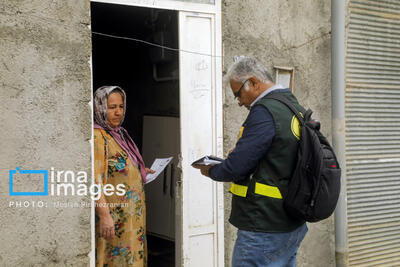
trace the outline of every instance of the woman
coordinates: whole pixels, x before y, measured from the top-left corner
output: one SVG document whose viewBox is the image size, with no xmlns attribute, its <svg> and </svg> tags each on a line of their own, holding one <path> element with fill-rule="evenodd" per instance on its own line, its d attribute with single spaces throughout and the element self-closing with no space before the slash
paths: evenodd
<svg viewBox="0 0 400 267">
<path fill-rule="evenodd" d="M 118 267 L 127 266 L 141 267 L 146 265 L 147 257 L 146 244 L 145 207 L 144 182 L 146 178 L 146 173 L 153 171 L 146 168 L 137 147 L 125 129 L 121 125 L 124 119 L 126 108 L 126 94 L 119 86 L 104 86 L 97 89 L 94 95 L 94 137 L 95 175 L 96 183 L 102 185 L 111 184 L 115 187 L 123 185 L 125 190 L 124 194 L 110 194 L 101 193 L 101 197 L 96 203 L 96 266 Z"/>
</svg>

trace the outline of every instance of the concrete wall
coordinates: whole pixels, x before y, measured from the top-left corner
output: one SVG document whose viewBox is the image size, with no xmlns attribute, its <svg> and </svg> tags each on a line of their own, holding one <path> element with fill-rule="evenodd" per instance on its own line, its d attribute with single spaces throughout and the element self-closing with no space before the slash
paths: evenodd
<svg viewBox="0 0 400 267">
<path fill-rule="evenodd" d="M 90 176 L 91 166 L 91 147 L 89 142 L 91 135 L 91 108 L 89 104 L 91 91 L 91 77 L 89 64 L 90 54 L 90 30 L 89 1 L 77 0 L 60 1 L 46 0 L 19 0 L 17 1 L 0 1 L 0 96 L 1 146 L 0 175 L 2 181 L 0 185 L 1 225 L 0 266 L 88 266 L 90 247 L 90 208 L 58 208 L 54 206 L 58 201 L 62 203 L 78 203 L 82 200 L 90 201 L 83 197 L 27 196 L 9 196 L 8 170 L 18 167 L 26 170 L 49 169 L 53 167 L 57 170 L 87 171 Z M 15 187 L 22 191 L 27 190 L 38 191 L 43 190 L 43 178 L 27 175 L 15 177 Z M 28 201 L 29 207 L 9 207 L 11 201 Z M 43 208 L 31 207 L 41 201 L 48 206 Z"/>
<path fill-rule="evenodd" d="M 90 200 L 81 197 L 29 196 L 8 196 L 8 170 L 18 167 L 25 169 L 46 169 L 86 171 L 90 174 L 90 158 L 91 112 L 89 104 L 91 88 L 89 63 L 90 50 L 89 11 L 89 2 L 80 0 L 61 1 L 43 0 L 0 1 L 0 98 L 2 102 L 0 109 L 2 151 L 0 163 L 0 171 L 3 182 L 0 186 L 1 224 L 0 266 L 87 266 L 89 259 L 87 255 L 90 250 L 90 208 L 66 208 L 54 207 L 55 203 L 77 203 Z M 274 75 L 272 67 L 276 64 L 295 67 L 294 92 L 304 105 L 313 109 L 322 122 L 324 133 L 330 133 L 330 1 L 305 1 L 245 0 L 241 1 L 223 0 L 223 15 L 224 71 L 231 63 L 234 55 L 252 55 L 263 61 Z M 321 223 L 309 225 L 310 230 L 300 250 L 298 258 L 299 266 L 334 266 L 333 220 L 329 219 Z M 240 109 L 234 101 L 230 91 L 226 86 L 224 110 L 225 121 L 224 134 L 225 153 L 234 145 L 238 129 L 248 113 L 245 109 Z M 19 177 L 15 182 L 17 188 L 35 191 L 41 190 L 42 185 L 38 177 Z M 230 224 L 226 222 L 226 266 L 230 266 L 230 262 L 236 231 Z M 29 201 L 30 207 L 9 207 L 11 201 Z M 226 218 L 230 211 L 230 194 L 226 193 Z M 47 202 L 47 207 L 39 208 L 31 207 L 39 201 Z"/>
<path fill-rule="evenodd" d="M 273 66 L 285 66 L 294 67 L 294 93 L 305 107 L 309 107 L 314 110 L 314 117 L 320 119 L 322 123 L 322 132 L 330 138 L 331 127 L 330 64 L 330 1 L 322 1 L 318 0 L 304 1 L 246 0 L 240 1 L 224 0 L 222 4 L 224 61 L 224 72 L 233 61 L 233 56 L 240 55 L 248 55 L 253 56 L 261 60 L 275 77 Z M 333 219 L 329 218 L 321 223 L 309 224 L 309 232 L 302 245 L 298 257 L 298 266 L 326 267 L 335 265 L 334 247 L 334 232 Z M 226 84 L 225 88 L 224 115 L 224 147 L 225 153 L 234 146 L 238 131 L 248 112 L 245 108 L 239 108 L 233 97 L 229 88 Z M 237 230 L 226 221 L 225 232 L 225 250 L 226 266 L 230 266 L 231 257 Z M 230 213 L 230 197 L 228 185 L 226 185 L 225 217 L 228 218 Z"/>
</svg>

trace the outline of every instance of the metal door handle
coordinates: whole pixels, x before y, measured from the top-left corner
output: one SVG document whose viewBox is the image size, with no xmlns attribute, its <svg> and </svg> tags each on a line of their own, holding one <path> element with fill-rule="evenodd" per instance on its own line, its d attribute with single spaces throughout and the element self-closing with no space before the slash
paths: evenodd
<svg viewBox="0 0 400 267">
<path fill-rule="evenodd" d="M 174 167 L 173 162 L 170 167 L 170 197 L 173 198 L 174 196 Z"/>
<path fill-rule="evenodd" d="M 166 194 L 167 190 L 167 171 L 168 170 L 164 169 L 163 174 L 163 194 Z M 167 165 L 166 169 L 168 167 Z"/>
</svg>

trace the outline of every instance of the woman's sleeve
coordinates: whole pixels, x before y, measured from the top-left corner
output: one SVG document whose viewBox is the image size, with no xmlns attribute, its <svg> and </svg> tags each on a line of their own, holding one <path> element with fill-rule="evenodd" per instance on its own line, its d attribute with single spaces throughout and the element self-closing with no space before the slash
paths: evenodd
<svg viewBox="0 0 400 267">
<path fill-rule="evenodd" d="M 94 179 L 96 184 L 101 184 L 99 185 L 107 184 L 107 171 L 108 173 L 107 164 L 107 150 L 106 141 L 100 130 L 96 129 L 94 131 Z"/>
</svg>

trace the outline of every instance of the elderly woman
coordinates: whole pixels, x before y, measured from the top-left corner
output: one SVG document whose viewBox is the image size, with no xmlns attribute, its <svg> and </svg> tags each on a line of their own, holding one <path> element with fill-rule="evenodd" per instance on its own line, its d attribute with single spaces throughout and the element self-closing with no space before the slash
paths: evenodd
<svg viewBox="0 0 400 267">
<path fill-rule="evenodd" d="M 94 128 L 95 182 L 103 187 L 100 198 L 96 203 L 96 266 L 118 267 L 123 266 L 146 266 L 147 257 L 146 245 L 145 206 L 144 183 L 147 173 L 153 171 L 146 168 L 137 147 L 125 129 L 121 125 L 124 119 L 126 108 L 126 93 L 118 86 L 104 86 L 97 89 L 94 95 Z M 109 194 L 105 189 L 111 185 L 119 189 L 124 188 L 125 192 L 117 191 L 113 194 Z"/>
</svg>

